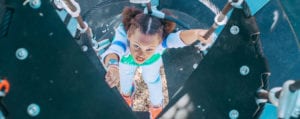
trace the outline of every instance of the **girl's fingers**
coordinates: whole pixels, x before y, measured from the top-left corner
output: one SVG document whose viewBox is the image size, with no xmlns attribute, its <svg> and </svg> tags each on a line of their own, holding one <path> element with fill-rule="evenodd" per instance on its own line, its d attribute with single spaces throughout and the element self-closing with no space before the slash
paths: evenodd
<svg viewBox="0 0 300 119">
<path fill-rule="evenodd" d="M 107 82 L 110 87 L 110 88 L 114 87 L 114 81 L 111 77 Z"/>
<path fill-rule="evenodd" d="M 211 36 L 207 39 L 205 39 L 203 38 L 204 34 L 208 31 L 206 30 L 201 30 L 201 32 L 200 30 L 198 34 L 199 34 L 198 40 L 199 39 L 202 44 L 205 44 L 210 45 L 212 42 L 212 36 Z"/>
<path fill-rule="evenodd" d="M 113 79 L 111 83 L 111 87 L 112 87 L 116 86 L 118 82 L 117 79 Z"/>
<path fill-rule="evenodd" d="M 105 80 L 108 84 L 111 88 L 111 80 L 112 78 L 111 73 L 108 69 L 108 71 L 105 76 Z"/>
<path fill-rule="evenodd" d="M 109 69 L 106 74 L 105 77 L 106 80 L 105 80 L 111 88 L 117 85 L 118 81 L 117 79 L 119 78 L 118 71 L 113 68 L 111 69 Z"/>
<path fill-rule="evenodd" d="M 208 30 L 204 30 L 200 29 L 198 31 L 198 35 L 202 37 L 203 37 Z"/>
</svg>

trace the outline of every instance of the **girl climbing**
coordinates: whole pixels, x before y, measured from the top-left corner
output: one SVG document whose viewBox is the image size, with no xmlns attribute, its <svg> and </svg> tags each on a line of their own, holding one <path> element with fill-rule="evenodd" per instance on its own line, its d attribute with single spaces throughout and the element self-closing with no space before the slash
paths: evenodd
<svg viewBox="0 0 300 119">
<path fill-rule="evenodd" d="M 122 23 L 116 30 L 114 39 L 111 45 L 106 52 L 101 55 L 102 61 L 107 69 L 106 80 L 110 87 L 115 87 L 120 78 L 120 89 L 121 94 L 129 106 L 132 106 L 132 97 L 134 93 L 134 80 L 133 80 L 137 67 L 141 67 L 142 71 L 142 77 L 148 88 L 151 104 L 149 108 L 150 118 L 155 119 L 162 110 L 163 98 L 162 83 L 159 71 L 163 64 L 161 55 L 162 55 L 164 49 L 169 48 L 177 48 L 189 45 L 198 40 L 203 44 L 209 45 L 213 42 L 211 38 L 205 40 L 203 37 L 207 30 L 198 29 L 177 31 L 173 34 L 176 24 L 173 22 L 157 18 L 147 14 L 144 14 L 143 11 L 133 7 L 126 7 L 122 13 Z"/>
</svg>

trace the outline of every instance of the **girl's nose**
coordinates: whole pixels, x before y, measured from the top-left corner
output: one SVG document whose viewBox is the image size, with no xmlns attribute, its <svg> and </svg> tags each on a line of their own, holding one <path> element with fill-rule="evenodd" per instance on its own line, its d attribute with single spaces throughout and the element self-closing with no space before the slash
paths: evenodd
<svg viewBox="0 0 300 119">
<path fill-rule="evenodd" d="M 138 56 L 143 57 L 145 53 L 141 50 L 140 49 L 137 53 Z"/>
</svg>

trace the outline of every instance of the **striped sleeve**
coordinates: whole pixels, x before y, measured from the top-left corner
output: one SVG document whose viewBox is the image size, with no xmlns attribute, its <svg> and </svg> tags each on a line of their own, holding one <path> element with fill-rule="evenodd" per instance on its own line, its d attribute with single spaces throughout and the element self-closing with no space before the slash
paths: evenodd
<svg viewBox="0 0 300 119">
<path fill-rule="evenodd" d="M 119 25 L 117 28 L 116 30 L 115 28 L 115 33 L 114 38 L 110 46 L 101 56 L 101 60 L 103 63 L 104 58 L 109 54 L 114 53 L 118 55 L 120 57 L 126 52 L 128 44 L 127 39 L 127 35 L 124 29 L 123 25 Z"/>
<path fill-rule="evenodd" d="M 180 32 L 182 31 L 178 31 L 174 33 L 170 33 L 167 37 L 167 38 L 163 40 L 162 44 L 163 48 L 177 48 L 186 46 L 182 40 L 180 38 Z"/>
</svg>

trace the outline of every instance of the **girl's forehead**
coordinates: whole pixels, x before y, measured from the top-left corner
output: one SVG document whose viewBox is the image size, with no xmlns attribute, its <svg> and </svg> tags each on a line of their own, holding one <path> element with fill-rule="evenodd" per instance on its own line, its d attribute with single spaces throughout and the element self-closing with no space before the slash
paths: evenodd
<svg viewBox="0 0 300 119">
<path fill-rule="evenodd" d="M 137 31 L 133 34 L 134 36 L 132 40 L 134 40 L 136 42 L 143 44 L 157 44 L 159 43 L 161 39 L 158 33 L 156 34 L 150 35 L 148 34 L 144 34 L 139 31 L 137 33 Z"/>
</svg>

